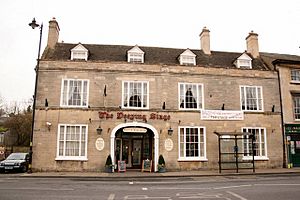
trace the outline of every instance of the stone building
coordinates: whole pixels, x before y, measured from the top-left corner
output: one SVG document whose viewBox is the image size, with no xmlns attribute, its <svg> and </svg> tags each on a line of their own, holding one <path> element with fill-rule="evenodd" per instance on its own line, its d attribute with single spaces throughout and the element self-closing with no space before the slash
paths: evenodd
<svg viewBox="0 0 300 200">
<path fill-rule="evenodd" d="M 282 136 L 279 87 L 277 72 L 270 69 L 262 59 L 258 47 L 258 34 L 251 32 L 246 39 L 247 52 L 229 52 L 211 51 L 210 46 L 210 31 L 205 27 L 200 34 L 199 49 L 180 49 L 156 47 L 114 45 L 78 44 L 59 43 L 59 26 L 54 18 L 49 23 L 48 44 L 40 60 L 33 145 L 33 170 L 40 171 L 103 171 L 107 156 L 111 155 L 114 164 L 121 160 L 126 162 L 127 169 L 142 169 L 143 160 L 152 160 L 153 170 L 157 172 L 158 156 L 163 155 L 168 170 L 197 170 L 218 168 L 218 138 L 213 132 L 249 132 L 255 135 L 255 147 L 254 156 L 257 167 L 264 168 L 282 167 L 284 147 Z M 240 160 L 251 160 L 252 145 L 246 136 L 240 145 Z"/>
<path fill-rule="evenodd" d="M 278 73 L 278 79 L 280 83 L 280 92 L 282 111 L 283 135 L 283 139 L 286 143 L 285 156 L 287 157 L 288 167 L 300 167 L 300 57 L 293 55 L 264 54 L 263 59 L 271 65 Z"/>
</svg>

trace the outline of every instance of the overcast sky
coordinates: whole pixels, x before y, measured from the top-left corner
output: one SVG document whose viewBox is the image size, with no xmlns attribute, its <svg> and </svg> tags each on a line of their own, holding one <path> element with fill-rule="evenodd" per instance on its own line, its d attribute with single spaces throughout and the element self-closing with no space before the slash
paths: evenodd
<svg viewBox="0 0 300 200">
<path fill-rule="evenodd" d="M 211 39 L 211 51 L 243 52 L 246 48 L 245 38 L 251 30 L 259 34 L 259 51 L 265 52 L 300 55 L 300 0 L 193 0 L 69 0 L 9 0 L 1 1 L 0 8 L 0 95 L 6 102 L 19 101 L 17 102 L 27 101 L 31 98 L 34 92 L 35 75 L 34 70 L 38 51 L 39 29 L 32 30 L 28 25 L 35 16 L 37 23 L 44 23 L 42 43 L 42 51 L 47 41 L 49 20 L 54 16 L 57 20 L 61 30 L 59 40 L 68 43 L 77 43 L 127 45 L 132 45 L 179 48 L 200 49 L 199 33 L 205 25 L 210 31 Z"/>
</svg>

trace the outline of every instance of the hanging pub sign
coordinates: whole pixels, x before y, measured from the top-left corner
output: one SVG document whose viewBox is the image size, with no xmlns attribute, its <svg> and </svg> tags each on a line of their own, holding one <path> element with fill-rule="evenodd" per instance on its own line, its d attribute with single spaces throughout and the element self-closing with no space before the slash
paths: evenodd
<svg viewBox="0 0 300 200">
<path fill-rule="evenodd" d="M 234 110 L 201 110 L 201 120 L 236 120 L 244 120 L 244 115 L 243 111 Z"/>
</svg>

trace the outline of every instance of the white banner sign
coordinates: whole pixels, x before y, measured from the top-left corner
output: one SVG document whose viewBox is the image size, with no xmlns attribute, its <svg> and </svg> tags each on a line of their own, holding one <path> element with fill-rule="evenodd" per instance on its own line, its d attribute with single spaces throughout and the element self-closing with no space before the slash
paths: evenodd
<svg viewBox="0 0 300 200">
<path fill-rule="evenodd" d="M 201 120 L 244 120 L 244 115 L 243 111 L 239 111 L 221 110 L 201 110 Z"/>
</svg>

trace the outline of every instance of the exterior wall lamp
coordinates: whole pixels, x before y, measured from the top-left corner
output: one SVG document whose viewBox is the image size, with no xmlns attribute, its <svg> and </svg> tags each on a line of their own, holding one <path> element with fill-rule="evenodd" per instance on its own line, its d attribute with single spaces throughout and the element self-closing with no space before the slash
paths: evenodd
<svg viewBox="0 0 300 200">
<path fill-rule="evenodd" d="M 168 135 L 170 135 L 170 137 L 173 133 L 173 129 L 170 127 L 168 130 Z"/>
<path fill-rule="evenodd" d="M 46 126 L 47 126 L 49 132 L 51 129 L 52 123 L 48 122 L 46 122 Z"/>
<path fill-rule="evenodd" d="M 100 125 L 96 130 L 97 134 L 100 135 L 102 134 L 102 130 L 103 130 Z"/>
</svg>

